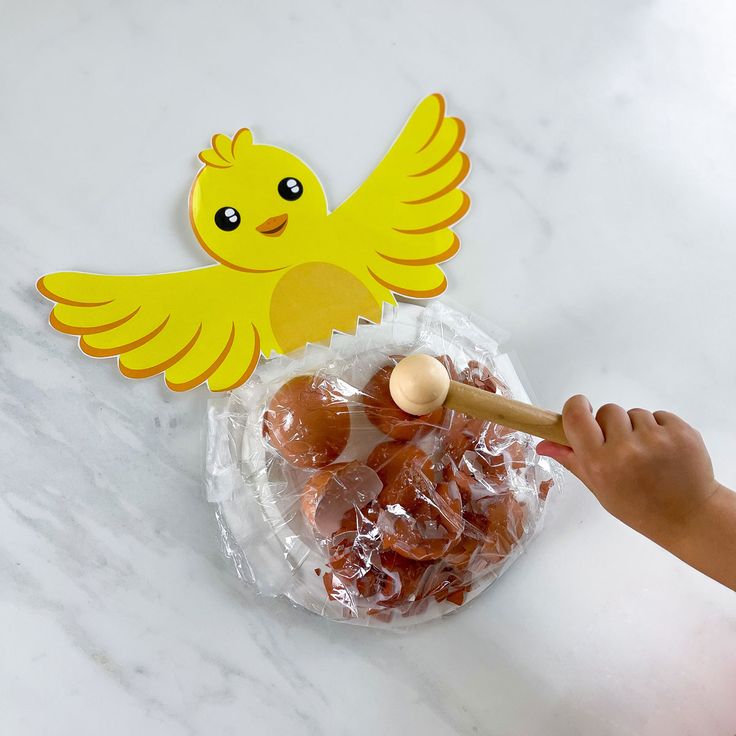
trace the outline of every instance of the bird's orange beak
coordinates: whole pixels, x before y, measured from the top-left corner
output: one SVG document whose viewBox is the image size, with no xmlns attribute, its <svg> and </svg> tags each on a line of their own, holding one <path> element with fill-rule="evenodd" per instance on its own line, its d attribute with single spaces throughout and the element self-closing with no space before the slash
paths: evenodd
<svg viewBox="0 0 736 736">
<path fill-rule="evenodd" d="M 284 231 L 288 222 L 288 215 L 286 214 L 275 216 L 267 219 L 262 223 L 256 227 L 256 230 L 262 234 L 271 237 L 276 237 L 281 235 Z"/>
</svg>

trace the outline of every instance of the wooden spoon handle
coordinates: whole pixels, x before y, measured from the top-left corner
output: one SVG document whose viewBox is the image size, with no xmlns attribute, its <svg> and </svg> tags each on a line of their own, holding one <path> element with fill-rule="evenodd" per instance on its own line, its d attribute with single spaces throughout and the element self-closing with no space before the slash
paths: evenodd
<svg viewBox="0 0 736 736">
<path fill-rule="evenodd" d="M 489 420 L 510 428 L 565 445 L 569 445 L 563 428 L 561 415 L 517 400 L 509 399 L 481 389 L 450 380 L 450 387 L 443 405 L 449 408 L 480 419 Z"/>
</svg>

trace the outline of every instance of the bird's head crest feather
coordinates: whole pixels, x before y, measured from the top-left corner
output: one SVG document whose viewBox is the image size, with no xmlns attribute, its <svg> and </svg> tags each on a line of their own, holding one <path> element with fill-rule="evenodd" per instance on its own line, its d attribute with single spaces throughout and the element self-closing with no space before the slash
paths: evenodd
<svg viewBox="0 0 736 736">
<path fill-rule="evenodd" d="M 241 128 L 232 139 L 223 134 L 215 134 L 212 138 L 212 147 L 199 153 L 199 159 L 206 165 L 218 168 L 228 168 L 234 165 L 238 157 L 244 150 L 253 143 L 251 131 L 246 128 Z"/>
</svg>

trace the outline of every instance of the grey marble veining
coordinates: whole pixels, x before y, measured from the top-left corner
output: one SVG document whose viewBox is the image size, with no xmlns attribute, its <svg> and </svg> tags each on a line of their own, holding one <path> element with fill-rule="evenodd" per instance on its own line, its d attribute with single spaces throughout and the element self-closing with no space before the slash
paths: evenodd
<svg viewBox="0 0 736 736">
<path fill-rule="evenodd" d="M 206 393 L 170 394 L 158 379 L 135 383 L 119 376 L 112 361 L 93 361 L 46 324 L 49 306 L 32 287 L 40 273 L 62 269 L 149 272 L 206 264 L 186 221 L 186 193 L 210 134 L 250 126 L 258 140 L 288 147 L 316 168 L 334 206 L 368 174 L 417 100 L 438 89 L 467 124 L 472 211 L 458 228 L 464 250 L 447 266 L 451 296 L 509 331 L 537 400 L 553 407 L 578 390 L 594 400 L 677 410 L 704 432 L 721 480 L 736 486 L 734 275 L 736 271 L 735 10 L 730 2 L 624 2 L 310 3 L 3 2 L 0 27 L 0 253 L 0 666 L 0 734 L 285 734 L 730 734 L 736 731 L 736 598 L 606 516 L 586 491 L 570 480 L 542 535 L 501 581 L 459 614 L 397 637 L 325 622 L 277 600 L 259 599 L 241 585 L 219 552 L 217 526 L 202 491 L 202 438 Z"/>
</svg>

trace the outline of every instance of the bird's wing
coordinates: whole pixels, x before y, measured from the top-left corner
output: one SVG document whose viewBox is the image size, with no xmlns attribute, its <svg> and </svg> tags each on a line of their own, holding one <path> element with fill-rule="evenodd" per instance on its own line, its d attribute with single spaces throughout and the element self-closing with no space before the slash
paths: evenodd
<svg viewBox="0 0 736 736">
<path fill-rule="evenodd" d="M 438 264 L 451 258 L 459 249 L 459 240 L 450 227 L 464 216 L 470 205 L 469 197 L 458 187 L 470 171 L 470 159 L 460 150 L 466 129 L 460 119 L 445 116 L 444 98 L 434 93 L 420 103 L 381 162 L 365 181 L 329 218 L 350 241 L 350 248 L 360 247 L 371 276 L 382 285 L 394 292 L 415 297 L 432 297 L 446 289 L 446 279 Z"/>
<path fill-rule="evenodd" d="M 268 294 L 258 293 L 271 282 L 258 280 L 261 275 L 234 271 L 220 265 L 167 274 L 136 276 L 114 276 L 72 272 L 48 274 L 39 280 L 37 287 L 43 295 L 57 303 L 50 315 L 50 324 L 59 331 L 80 336 L 79 344 L 82 351 L 93 357 L 119 356 L 118 365 L 121 373 L 130 378 L 143 378 L 164 372 L 167 385 L 173 390 L 185 391 L 206 381 L 212 391 L 229 390 L 242 384 L 252 373 L 263 350 L 268 356 L 273 346 L 259 305 L 268 305 Z"/>
</svg>

